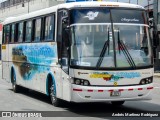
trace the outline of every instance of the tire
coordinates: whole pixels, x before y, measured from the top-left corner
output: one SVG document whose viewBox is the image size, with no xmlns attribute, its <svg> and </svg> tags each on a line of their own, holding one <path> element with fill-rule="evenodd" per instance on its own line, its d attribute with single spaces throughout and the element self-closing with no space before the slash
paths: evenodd
<svg viewBox="0 0 160 120">
<path fill-rule="evenodd" d="M 56 97 L 56 88 L 54 83 L 52 82 L 51 81 L 50 89 L 49 94 L 50 92 L 50 97 L 52 105 L 56 106 L 54 107 L 59 107 L 61 104 L 61 100 L 60 99 Z"/>
<path fill-rule="evenodd" d="M 14 72 L 12 72 L 11 80 L 12 82 L 12 88 L 15 93 L 18 93 L 20 88 L 19 87 L 16 83 L 16 76 Z"/>
<path fill-rule="evenodd" d="M 111 102 L 113 106 L 119 106 L 123 105 L 125 101 L 113 101 Z"/>
</svg>

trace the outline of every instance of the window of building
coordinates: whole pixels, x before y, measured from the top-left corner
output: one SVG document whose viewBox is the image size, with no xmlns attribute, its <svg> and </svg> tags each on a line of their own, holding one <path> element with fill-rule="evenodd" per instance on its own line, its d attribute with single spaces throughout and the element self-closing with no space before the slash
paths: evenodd
<svg viewBox="0 0 160 120">
<path fill-rule="evenodd" d="M 23 40 L 23 22 L 22 22 L 18 24 L 18 42 L 22 42 Z"/>
<path fill-rule="evenodd" d="M 13 43 L 15 38 L 15 24 L 12 24 L 11 27 L 11 37 L 10 42 Z"/>
<path fill-rule="evenodd" d="M 32 36 L 32 21 L 28 21 L 26 22 L 25 31 L 25 42 L 31 42 Z"/>
<path fill-rule="evenodd" d="M 36 42 L 40 41 L 41 33 L 41 19 L 36 19 L 35 22 L 35 28 L 34 32 L 35 30 L 34 35 L 34 41 Z"/>
<path fill-rule="evenodd" d="M 6 44 L 9 42 L 10 36 L 10 25 L 5 25 L 7 26 L 4 26 L 3 38 L 3 42 L 1 43 Z"/>
<path fill-rule="evenodd" d="M 47 41 L 54 40 L 54 35 L 55 31 L 54 28 L 55 30 L 54 20 L 55 22 L 54 17 L 53 15 L 51 16 L 49 16 L 45 18 L 45 40 Z"/>
</svg>

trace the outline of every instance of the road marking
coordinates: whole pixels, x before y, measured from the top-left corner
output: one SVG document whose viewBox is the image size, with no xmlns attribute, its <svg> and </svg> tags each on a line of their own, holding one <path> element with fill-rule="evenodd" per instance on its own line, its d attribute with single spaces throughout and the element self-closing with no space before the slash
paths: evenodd
<svg viewBox="0 0 160 120">
<path fill-rule="evenodd" d="M 159 89 L 160 87 L 154 87 L 154 89 Z"/>
</svg>

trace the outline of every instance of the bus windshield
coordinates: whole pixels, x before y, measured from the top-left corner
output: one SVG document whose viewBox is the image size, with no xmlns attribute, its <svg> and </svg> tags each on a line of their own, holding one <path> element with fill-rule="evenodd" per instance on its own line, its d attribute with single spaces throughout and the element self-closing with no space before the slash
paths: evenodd
<svg viewBox="0 0 160 120">
<path fill-rule="evenodd" d="M 149 36 L 149 31 L 147 23 L 146 15 L 145 11 L 139 10 L 117 9 L 101 8 L 94 8 L 90 9 L 75 9 L 71 11 L 71 36 L 72 41 L 71 50 L 71 66 L 76 66 L 102 68 L 125 68 L 140 67 L 151 66 L 151 46 Z"/>
</svg>

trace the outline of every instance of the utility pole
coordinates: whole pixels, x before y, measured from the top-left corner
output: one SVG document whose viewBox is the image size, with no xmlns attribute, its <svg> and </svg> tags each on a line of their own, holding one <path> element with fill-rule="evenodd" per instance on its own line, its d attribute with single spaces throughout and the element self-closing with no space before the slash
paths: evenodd
<svg viewBox="0 0 160 120">
<path fill-rule="evenodd" d="M 29 12 L 29 4 L 30 0 L 28 0 L 28 14 Z"/>
</svg>

